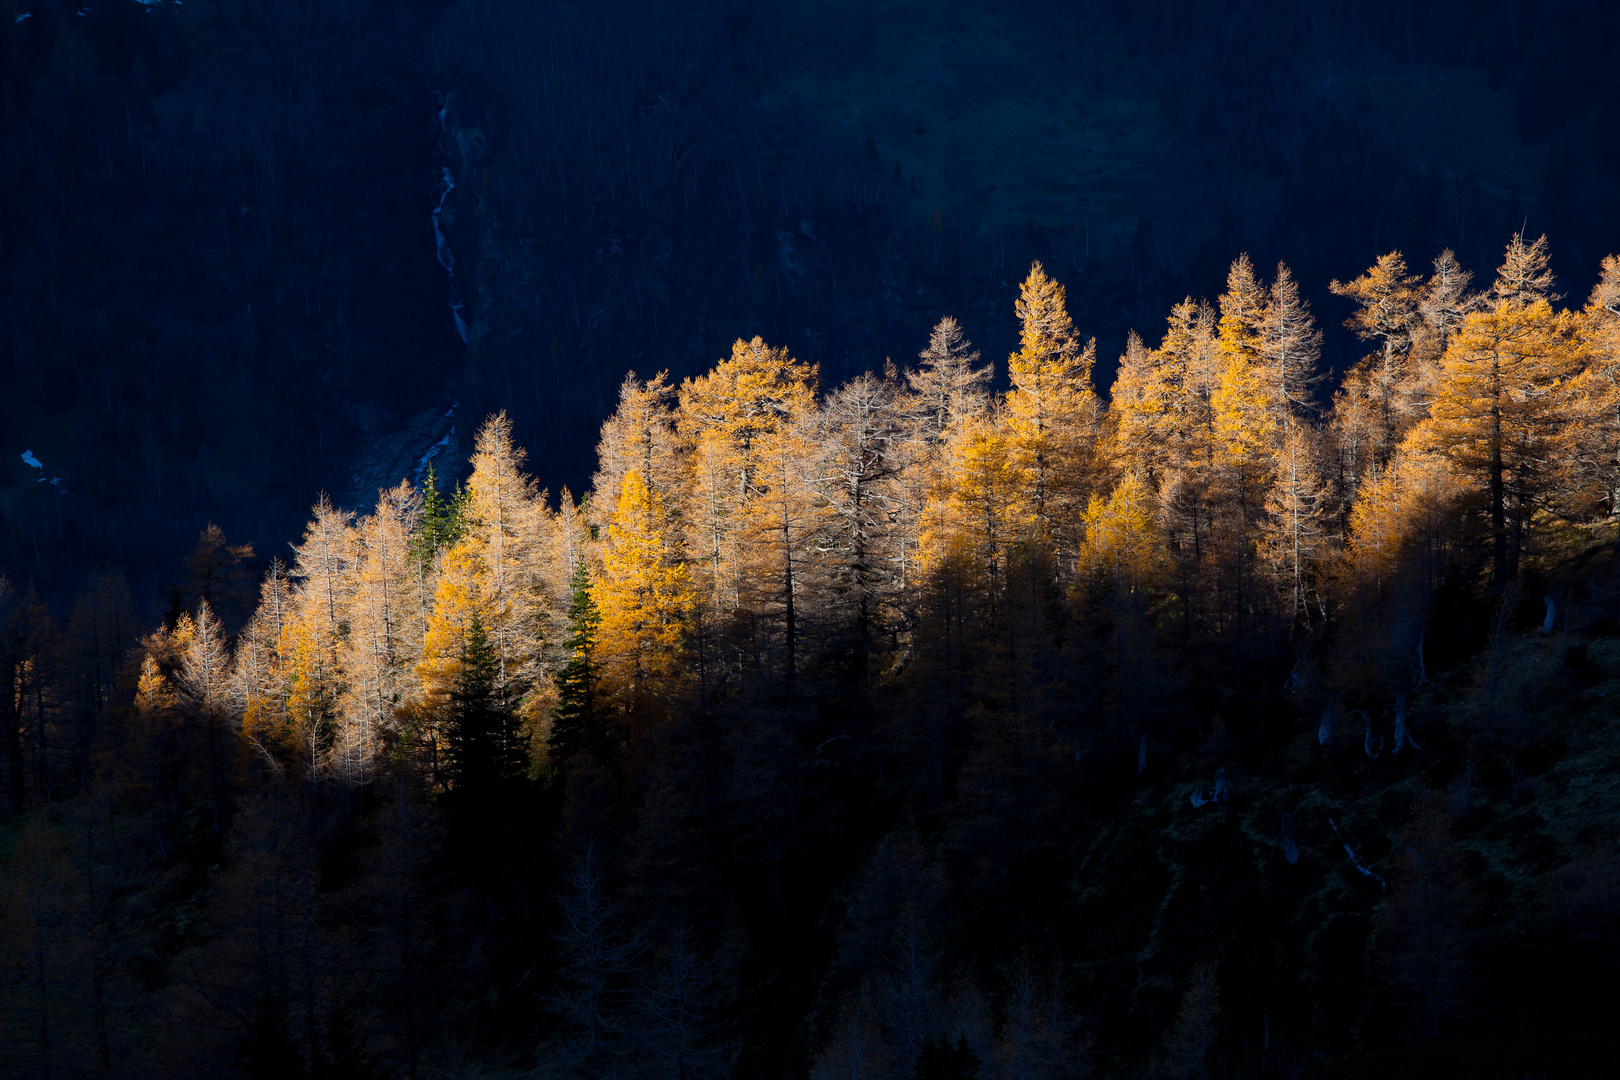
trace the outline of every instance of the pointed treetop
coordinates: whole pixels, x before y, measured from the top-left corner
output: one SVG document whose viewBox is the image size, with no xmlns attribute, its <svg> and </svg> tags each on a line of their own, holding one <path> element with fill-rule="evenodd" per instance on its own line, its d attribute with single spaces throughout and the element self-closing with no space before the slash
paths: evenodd
<svg viewBox="0 0 1620 1080">
<path fill-rule="evenodd" d="M 1042 264 L 1037 260 L 1021 286 L 1020 297 L 1015 303 L 1015 311 L 1021 323 L 1020 349 L 1009 361 L 1015 380 L 1020 372 L 1047 366 L 1066 373 L 1083 374 L 1079 369 L 1086 363 L 1085 351 L 1066 307 L 1066 289 L 1062 284 L 1047 275 Z"/>
<path fill-rule="evenodd" d="M 1601 264 L 1600 277 L 1591 294 L 1587 307 L 1589 313 L 1595 315 L 1602 313 L 1613 319 L 1620 319 L 1620 257 L 1612 254 L 1604 257 Z"/>
<path fill-rule="evenodd" d="M 1251 323 L 1259 320 L 1264 307 L 1266 298 L 1265 289 L 1257 277 L 1249 257 L 1245 251 L 1238 256 L 1229 269 L 1226 292 L 1219 299 L 1220 310 L 1223 317 L 1234 317 Z"/>
<path fill-rule="evenodd" d="M 1473 274 L 1462 268 L 1452 251 L 1448 247 L 1433 262 L 1433 274 L 1423 289 L 1418 309 L 1431 330 L 1440 335 L 1442 347 L 1459 325 L 1466 314 L 1477 309 L 1481 301 L 1479 295 L 1468 292 Z"/>
<path fill-rule="evenodd" d="M 716 433 L 739 448 L 749 448 L 760 436 L 774 433 L 782 423 L 792 421 L 813 406 L 819 380 L 819 367 L 796 360 L 786 347 L 770 347 L 758 336 L 748 341 L 739 339 L 733 344 L 732 355 L 715 366 L 708 374 L 684 380 L 679 392 L 679 428 L 684 436 L 694 439 L 705 433 Z"/>
<path fill-rule="evenodd" d="M 937 323 L 931 334 L 928 348 L 919 354 L 921 365 L 919 369 L 906 371 L 906 383 L 920 407 L 918 411 L 925 419 L 933 437 L 939 437 L 950 422 L 981 413 L 987 401 L 987 386 L 993 370 L 988 366 L 977 367 L 981 354 L 966 337 L 960 325 L 954 318 L 946 316 Z"/>
<path fill-rule="evenodd" d="M 1357 302 L 1358 310 L 1344 321 L 1363 340 L 1378 340 L 1384 343 L 1386 351 L 1402 351 L 1410 342 L 1410 331 L 1419 318 L 1418 303 L 1422 279 L 1420 275 L 1409 274 L 1402 254 L 1397 250 L 1381 256 L 1371 268 L 1359 277 L 1347 283 L 1332 280 L 1329 291 Z"/>
<path fill-rule="evenodd" d="M 1551 303 L 1562 297 L 1552 291 L 1555 279 L 1548 266 L 1548 244 L 1545 234 L 1532 243 L 1526 244 L 1522 233 L 1516 233 L 1507 247 L 1504 261 L 1492 286 L 1492 294 L 1498 303 L 1513 308 L 1528 307 L 1543 301 Z"/>
</svg>

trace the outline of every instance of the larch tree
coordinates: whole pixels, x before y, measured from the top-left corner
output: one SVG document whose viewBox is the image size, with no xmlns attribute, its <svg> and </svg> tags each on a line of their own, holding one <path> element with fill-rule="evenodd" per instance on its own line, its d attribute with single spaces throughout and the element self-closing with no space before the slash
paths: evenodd
<svg viewBox="0 0 1620 1080">
<path fill-rule="evenodd" d="M 192 603 L 203 600 L 237 626 L 246 615 L 245 609 L 252 601 L 252 583 L 251 568 L 254 552 L 252 544 L 230 544 L 220 526 L 211 522 L 199 533 L 197 545 L 186 560 L 187 582 L 185 592 Z"/>
<path fill-rule="evenodd" d="M 1128 595 L 1150 587 L 1162 566 L 1163 554 L 1161 538 L 1155 519 L 1150 488 L 1135 472 L 1126 474 L 1107 496 L 1094 494 L 1089 501 L 1083 520 L 1085 535 L 1080 554 L 1081 568 L 1104 579 L 1113 591 Z"/>
<path fill-rule="evenodd" d="M 1445 457 L 1425 448 L 1426 432 L 1421 425 L 1385 466 L 1372 466 L 1358 489 L 1348 514 L 1344 537 L 1345 557 L 1334 572 L 1339 663 L 1336 679 L 1342 685 L 1359 686 L 1363 692 L 1383 694 L 1405 690 L 1410 683 L 1410 662 L 1429 618 L 1433 593 L 1462 550 L 1458 492 L 1466 492 L 1467 482 Z"/>
<path fill-rule="evenodd" d="M 356 783 L 369 779 L 380 744 L 380 736 L 392 727 L 394 711 L 408 693 L 421 638 L 416 628 L 422 623 L 409 548 L 419 512 L 417 492 L 406 482 L 380 493 L 374 512 L 358 521 L 355 533 L 357 560 L 355 589 L 349 619 L 349 630 L 340 647 L 340 661 L 347 676 L 340 704 L 341 723 L 335 747 L 337 773 Z"/>
<path fill-rule="evenodd" d="M 408 742 L 423 755 L 430 773 L 442 780 L 447 763 L 444 721 L 456 683 L 460 675 L 467 639 L 475 619 L 487 628 L 489 606 L 484 587 L 485 572 L 474 545 L 465 539 L 441 554 L 432 610 L 427 622 L 421 654 L 416 666 L 420 697 L 408 703 L 404 733 Z"/>
<path fill-rule="evenodd" d="M 1281 413 L 1287 407 L 1277 399 L 1273 382 L 1263 368 L 1260 351 L 1268 304 L 1266 291 L 1256 277 L 1246 254 L 1239 256 L 1229 270 L 1226 292 L 1219 298 L 1218 342 L 1223 361 L 1220 381 L 1211 402 L 1217 447 L 1217 467 L 1233 501 L 1246 515 L 1254 512 L 1267 482 Z"/>
<path fill-rule="evenodd" d="M 1267 300 L 1265 287 L 1256 275 L 1247 253 L 1241 253 L 1229 268 L 1226 291 L 1218 298 L 1219 313 L 1218 328 L 1220 347 L 1228 357 L 1254 358 L 1258 352 L 1260 327 L 1264 319 Z"/>
<path fill-rule="evenodd" d="M 927 348 L 919 354 L 920 366 L 906 372 L 906 383 L 911 395 L 908 409 L 918 435 L 933 446 L 946 440 L 948 429 L 954 424 L 983 414 L 989 400 L 988 385 L 993 373 L 991 366 L 979 367 L 980 352 L 972 346 L 956 319 L 946 316 L 933 327 Z"/>
<path fill-rule="evenodd" d="M 1291 431 L 1298 422 L 1314 410 L 1314 390 L 1324 377 L 1318 368 L 1322 336 L 1289 268 L 1279 261 L 1276 275 L 1270 287 L 1258 335 L 1256 364 L 1276 415 L 1275 428 L 1279 433 L 1277 448 L 1282 446 L 1282 434 Z"/>
<path fill-rule="evenodd" d="M 928 508 L 923 538 L 929 561 L 937 564 L 951 558 L 954 550 L 964 554 L 992 597 L 1005 584 L 1008 549 L 1023 537 L 1018 506 L 1026 476 L 1014 465 L 1009 434 L 993 417 L 963 425 L 951 448 L 951 485 Z"/>
<path fill-rule="evenodd" d="M 272 559 L 260 586 L 258 606 L 237 639 L 233 660 L 233 708 L 241 718 L 243 735 L 257 752 L 278 765 L 289 763 L 296 743 L 288 721 L 286 689 L 288 676 L 285 659 L 280 652 L 283 632 L 292 611 L 293 595 L 286 566 L 278 559 Z"/>
<path fill-rule="evenodd" d="M 1344 322 L 1361 340 L 1376 343 L 1378 351 L 1356 364 L 1375 404 L 1377 417 L 1372 459 L 1381 464 L 1394 452 L 1408 425 L 1411 409 L 1406 399 L 1408 365 L 1414 341 L 1422 326 L 1420 276 L 1409 274 L 1402 253 L 1396 250 L 1380 257 L 1366 273 L 1347 283 L 1331 281 L 1330 290 L 1357 303 L 1357 310 Z"/>
<path fill-rule="evenodd" d="M 818 367 L 795 360 L 785 347 L 770 347 L 757 337 L 749 341 L 735 341 L 731 356 L 717 364 L 709 374 L 684 381 L 679 392 L 678 430 L 691 443 L 712 434 L 734 455 L 731 464 L 737 491 L 747 489 L 761 441 L 814 409 L 818 378 Z"/>
<path fill-rule="evenodd" d="M 319 623 L 311 617 L 310 608 L 300 605 L 284 626 L 277 647 L 278 654 L 285 659 L 287 736 L 300 770 L 311 779 L 324 775 L 332 763 L 337 724 L 337 702 L 342 686 L 334 649 L 324 640 Z"/>
<path fill-rule="evenodd" d="M 817 455 L 813 489 L 826 506 L 821 532 L 811 543 L 822 569 L 826 603 L 834 609 L 853 650 L 855 677 L 864 683 L 868 662 L 905 589 L 917 561 L 913 538 L 917 508 L 899 481 L 908 464 L 908 443 L 896 379 L 867 372 L 846 383 L 827 398 L 811 434 Z M 960 422 L 953 417 L 969 415 L 965 408 L 946 417 L 946 426 Z"/>
<path fill-rule="evenodd" d="M 1020 347 L 1008 360 L 1012 389 L 1007 393 L 1005 414 L 1013 462 L 1026 479 L 1018 501 L 1033 536 L 1056 551 L 1064 561 L 1072 559 L 1079 542 L 1079 519 L 1096 470 L 1095 455 L 1099 415 L 1092 379 L 1096 341 L 1082 342 L 1067 309 L 1065 289 L 1036 262 L 1024 282 L 1015 309 L 1020 322 Z"/>
<path fill-rule="evenodd" d="M 820 568 L 813 556 L 815 541 L 824 534 L 833 508 L 817 493 L 818 476 L 813 423 L 816 414 L 810 408 L 757 440 L 750 483 L 742 506 L 739 557 L 744 605 L 756 629 L 749 634 L 757 668 L 765 658 L 764 644 L 780 645 L 779 669 L 782 687 L 793 692 L 802 658 L 800 645 L 808 618 L 815 613 Z"/>
<path fill-rule="evenodd" d="M 1288 607 L 1290 633 L 1309 623 L 1312 598 L 1320 599 L 1316 589 L 1317 568 L 1326 554 L 1328 532 L 1324 525 L 1326 488 L 1316 461 L 1315 431 L 1298 424 L 1286 435 L 1277 457 L 1275 477 L 1266 502 L 1267 524 L 1261 540 L 1262 553 L 1271 565 L 1277 588 Z"/>
<path fill-rule="evenodd" d="M 1134 331 L 1129 334 L 1111 396 L 1111 417 L 1118 461 L 1128 471 L 1136 471 L 1159 491 L 1167 478 L 1194 473 L 1207 483 L 1214 456 L 1213 398 L 1220 383 L 1224 363 L 1218 347 L 1214 313 L 1207 305 L 1187 299 L 1173 307 L 1160 347 L 1150 350 Z"/>
<path fill-rule="evenodd" d="M 688 457 L 690 472 L 687 548 L 690 554 L 702 608 L 717 615 L 733 611 L 741 605 L 738 550 L 741 524 L 742 495 L 734 482 L 732 450 L 717 433 L 705 430 L 693 443 Z"/>
<path fill-rule="evenodd" d="M 548 532 L 546 499 L 523 470 L 526 452 L 512 442 L 511 422 L 503 411 L 487 420 L 476 436 L 471 473 L 467 481 L 466 532 L 456 548 L 475 565 L 484 606 L 479 614 L 491 645 L 496 649 L 502 692 L 518 698 L 532 685 L 539 671 L 538 630 L 546 616 L 544 538 Z"/>
<path fill-rule="evenodd" d="M 1518 311 L 1544 302 L 1549 305 L 1557 302 L 1562 296 L 1553 292 L 1555 280 L 1549 266 L 1547 237 L 1543 236 L 1528 244 L 1521 233 L 1515 233 L 1506 250 L 1503 264 L 1499 268 L 1489 294 L 1495 306 Z"/>
<path fill-rule="evenodd" d="M 1309 328 L 1288 288 L 1265 288 L 1256 277 L 1246 254 L 1230 267 L 1226 291 L 1219 299 L 1218 345 L 1223 362 L 1219 385 L 1211 400 L 1216 451 L 1207 489 L 1209 548 L 1199 561 L 1201 585 L 1214 618 L 1213 629 L 1233 644 L 1239 673 L 1253 616 L 1262 597 L 1255 556 L 1256 530 L 1264 521 L 1266 495 L 1273 481 L 1278 447 L 1288 427 L 1293 424 L 1304 362 L 1310 352 Z"/>
<path fill-rule="evenodd" d="M 1208 304 L 1187 299 L 1173 307 L 1160 347 L 1151 351 L 1128 347 L 1111 408 L 1120 465 L 1145 477 L 1158 495 L 1170 551 L 1177 567 L 1184 628 L 1190 628 L 1194 620 L 1195 592 L 1210 539 L 1215 505 L 1211 490 L 1218 477 L 1218 435 L 1215 409 L 1228 355 L 1220 348 L 1215 311 Z"/>
<path fill-rule="evenodd" d="M 663 496 L 646 482 L 640 469 L 634 466 L 623 474 L 617 504 L 607 523 L 601 581 L 593 591 L 601 612 L 596 646 L 604 679 L 620 690 L 623 702 L 633 719 L 646 716 L 676 689 L 683 664 L 683 641 L 694 604 L 692 586 L 680 548 L 680 538 L 663 505 Z"/>
<path fill-rule="evenodd" d="M 231 658 L 223 626 L 206 601 L 198 601 L 196 616 L 182 616 L 174 636 L 179 648 L 177 677 L 178 703 L 183 712 L 205 731 L 208 772 L 215 830 L 220 830 L 224 825 L 229 778 L 230 744 L 226 730 Z"/>
<path fill-rule="evenodd" d="M 1620 511 L 1620 257 L 1611 254 L 1603 259 L 1598 280 L 1582 312 L 1580 332 L 1588 356 L 1584 370 L 1571 387 L 1573 421 L 1567 433 L 1578 503 L 1585 503 L 1587 515 L 1613 516 Z"/>
<path fill-rule="evenodd" d="M 680 517 L 679 497 L 684 486 L 675 430 L 675 417 L 671 402 L 675 389 L 668 384 L 666 371 L 643 383 L 630 371 L 622 384 L 617 409 L 603 424 L 597 450 L 598 467 L 591 488 L 613 504 L 603 507 L 603 515 L 613 512 L 626 474 L 632 470 L 639 471 L 643 483 L 659 497 L 664 514 L 673 520 Z"/>
<path fill-rule="evenodd" d="M 1130 330 L 1110 393 L 1109 418 L 1116 459 L 1130 471 L 1145 476 L 1156 486 L 1171 455 L 1163 440 L 1173 409 L 1177 388 L 1172 384 L 1176 373 L 1165 369 L 1164 357 L 1146 346 L 1137 331 Z"/>
<path fill-rule="evenodd" d="M 344 691 L 339 645 L 348 628 L 348 616 L 355 586 L 354 532 L 352 514 L 335 509 L 324 494 L 315 506 L 302 542 L 294 547 L 294 560 L 290 576 L 295 584 L 291 610 L 283 624 L 277 651 L 287 665 L 287 711 L 290 731 L 306 771 L 311 777 L 324 773 L 331 764 L 337 721 L 337 701 Z"/>
<path fill-rule="evenodd" d="M 1469 290 L 1473 274 L 1462 267 L 1449 247 L 1433 260 L 1431 276 L 1423 286 L 1418 299 L 1418 310 L 1424 324 L 1418 339 L 1418 350 L 1423 357 L 1438 360 L 1448 346 L 1452 335 L 1457 331 L 1466 315 L 1482 306 L 1483 298 Z"/>
<path fill-rule="evenodd" d="M 488 601 L 484 593 L 483 570 L 476 552 L 466 545 L 459 544 L 443 554 L 431 612 L 427 621 L 423 650 L 416 668 L 423 695 L 430 703 L 443 702 L 459 668 L 461 652 L 474 615 L 487 624 Z"/>
<path fill-rule="evenodd" d="M 796 361 L 786 348 L 770 347 L 757 337 L 735 342 L 731 354 L 706 375 L 685 380 L 678 393 L 677 430 L 690 452 L 690 551 L 695 566 L 701 570 L 703 590 L 722 608 L 735 609 L 743 602 L 742 592 L 740 532 L 745 526 L 747 507 L 756 494 L 760 458 L 770 437 L 814 410 L 818 376 L 817 366 Z"/>
<path fill-rule="evenodd" d="M 933 328 L 928 347 L 919 354 L 919 367 L 905 372 L 906 389 L 895 402 L 904 416 L 906 428 L 904 445 L 896 448 L 906 460 L 895 482 L 899 495 L 897 539 L 902 592 L 917 590 L 923 578 L 910 567 L 920 557 L 924 532 L 923 514 L 930 504 L 942 505 L 951 483 L 950 451 L 962 426 L 984 420 L 992 403 L 988 386 L 993 372 L 992 365 L 978 366 L 979 356 L 954 318 L 945 317 Z"/>
<path fill-rule="evenodd" d="M 1570 396 L 1566 382 L 1579 371 L 1579 351 L 1570 317 L 1554 313 L 1545 298 L 1523 305 L 1510 299 L 1499 301 L 1493 310 L 1469 316 L 1447 350 L 1426 436 L 1461 473 L 1475 478 L 1487 499 L 1494 583 L 1500 589 L 1515 575 L 1528 519 L 1538 504 L 1554 494 L 1566 465 L 1561 442 L 1566 438 Z"/>
<path fill-rule="evenodd" d="M 1354 499 L 1364 478 L 1375 472 L 1397 452 L 1398 444 L 1388 441 L 1393 433 L 1386 422 L 1382 387 L 1379 383 L 1376 368 L 1370 362 L 1376 357 L 1367 357 L 1349 370 L 1334 393 L 1328 423 L 1329 438 L 1333 452 L 1333 468 L 1331 474 L 1341 504 L 1347 504 Z"/>
<path fill-rule="evenodd" d="M 1160 589 L 1166 564 L 1162 535 L 1156 517 L 1152 490 L 1139 473 L 1127 473 L 1108 495 L 1093 494 L 1083 518 L 1085 536 L 1079 555 L 1080 579 L 1074 592 L 1092 627 L 1092 634 L 1102 650 L 1099 670 L 1093 680 L 1099 692 L 1107 686 L 1116 726 L 1116 737 L 1135 726 L 1144 712 L 1144 700 L 1153 697 L 1153 644 L 1157 636 L 1149 621 L 1164 595 Z"/>
</svg>

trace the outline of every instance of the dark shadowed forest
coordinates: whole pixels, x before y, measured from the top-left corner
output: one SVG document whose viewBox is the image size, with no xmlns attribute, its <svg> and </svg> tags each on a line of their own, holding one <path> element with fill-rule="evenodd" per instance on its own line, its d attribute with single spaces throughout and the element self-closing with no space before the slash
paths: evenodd
<svg viewBox="0 0 1620 1080">
<path fill-rule="evenodd" d="M 1604 1076 L 1616 1048 L 1608 1007 L 1620 984 L 1620 509 L 1620 16 L 1603 5 L 1570 3 L 735 4 L 0 1 L 0 224 L 7 274 L 0 299 L 0 1073 L 9 1076 L 886 1078 Z"/>
</svg>

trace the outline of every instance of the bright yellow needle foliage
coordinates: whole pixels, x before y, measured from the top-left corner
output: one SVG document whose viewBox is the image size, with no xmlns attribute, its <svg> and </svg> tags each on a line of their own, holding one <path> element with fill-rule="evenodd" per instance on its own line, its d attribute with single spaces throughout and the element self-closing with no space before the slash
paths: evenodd
<svg viewBox="0 0 1620 1080">
<path fill-rule="evenodd" d="M 646 484 L 640 471 L 633 468 L 625 472 L 618 501 L 608 524 L 601 581 L 593 588 L 602 618 L 597 636 L 597 652 L 605 678 L 638 694 L 667 691 L 679 675 L 683 635 L 695 604 L 692 585 L 675 539 L 662 528 L 667 517 L 660 496 Z"/>
<path fill-rule="evenodd" d="M 678 394 L 677 429 L 690 451 L 692 494 L 688 525 L 693 552 L 702 571 L 704 590 L 725 608 L 738 608 L 745 600 L 746 533 L 750 532 L 751 504 L 760 495 L 763 460 L 776 436 L 814 413 L 818 369 L 794 359 L 786 348 L 773 348 L 757 338 L 734 343 L 732 355 L 704 376 L 684 381 Z"/>
<path fill-rule="evenodd" d="M 994 587 L 999 581 L 1005 566 L 1005 550 L 1014 540 L 1015 507 L 1023 491 L 1024 475 L 1012 463 L 1008 436 L 992 422 L 981 420 L 965 423 L 953 450 L 955 482 L 942 515 L 930 515 L 930 531 L 924 543 L 941 558 L 956 535 L 965 538 L 980 567 Z"/>
<path fill-rule="evenodd" d="M 1489 497 L 1495 579 L 1500 582 L 1513 572 L 1512 562 L 1532 503 L 1555 487 L 1566 462 L 1562 444 L 1571 396 L 1569 382 L 1579 371 L 1582 354 L 1574 334 L 1575 320 L 1566 313 L 1555 314 L 1546 299 L 1524 304 L 1502 300 L 1493 311 L 1470 314 L 1446 352 L 1427 433 L 1433 444 L 1462 474 L 1474 476 Z"/>
<path fill-rule="evenodd" d="M 678 426 L 683 436 L 693 441 L 703 434 L 715 435 L 738 456 L 739 482 L 746 485 L 759 440 L 814 409 L 818 375 L 818 367 L 795 360 L 786 348 L 772 348 L 757 336 L 750 341 L 735 341 L 730 359 L 720 362 L 709 374 L 684 381 L 680 389 Z"/>
<path fill-rule="evenodd" d="M 482 546 L 477 540 L 465 538 L 443 554 L 441 572 L 436 586 L 432 612 L 428 620 L 421 659 L 417 666 L 423 697 L 430 706 L 441 706 L 449 700 L 449 694 L 460 672 L 467 635 L 475 613 L 487 627 L 490 620 L 489 604 L 480 583 L 485 571 L 477 550 Z"/>
<path fill-rule="evenodd" d="M 1162 562 L 1163 554 L 1154 519 L 1150 490 L 1140 476 L 1132 472 L 1119 482 L 1108 496 L 1092 495 L 1084 515 L 1085 539 L 1080 550 L 1080 566 L 1083 571 L 1108 578 L 1122 594 L 1133 593 L 1149 584 Z"/>
<path fill-rule="evenodd" d="M 1082 343 L 1067 310 L 1065 287 L 1048 276 L 1037 261 L 1023 284 L 1015 309 L 1021 322 L 1020 349 L 1009 357 L 1009 374 L 1014 387 L 1007 395 L 1006 419 L 1013 462 L 1024 478 L 1019 504 L 1035 536 L 1059 548 L 1072 550 L 1083 498 L 1092 469 L 1091 456 L 1097 433 L 1098 405 L 1092 382 L 1096 340 Z"/>
</svg>

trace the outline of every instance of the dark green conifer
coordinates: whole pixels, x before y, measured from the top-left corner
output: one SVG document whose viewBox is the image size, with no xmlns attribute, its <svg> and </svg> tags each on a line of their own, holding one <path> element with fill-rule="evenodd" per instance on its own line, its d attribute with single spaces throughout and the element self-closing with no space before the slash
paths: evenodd
<svg viewBox="0 0 1620 1080">
<path fill-rule="evenodd" d="M 473 615 L 461 657 L 462 665 L 451 692 L 449 738 L 451 783 L 466 792 L 489 792 L 524 772 L 525 756 L 517 721 L 498 684 L 499 659 L 479 616 Z"/>
<path fill-rule="evenodd" d="M 578 563 L 572 575 L 569 614 L 569 636 L 565 642 L 569 660 L 554 676 L 558 696 L 548 743 L 554 759 L 562 763 L 584 748 L 599 749 L 600 729 L 596 696 L 597 669 L 594 654 L 601 616 L 591 590 L 589 575 L 583 563 Z"/>
<path fill-rule="evenodd" d="M 464 511 L 469 499 L 458 483 L 456 493 L 447 501 L 439 490 L 439 482 L 433 465 L 429 464 L 423 485 L 424 489 L 421 518 L 412 541 L 412 556 L 425 569 L 438 551 L 450 546 L 458 540 L 464 530 Z"/>
</svg>

